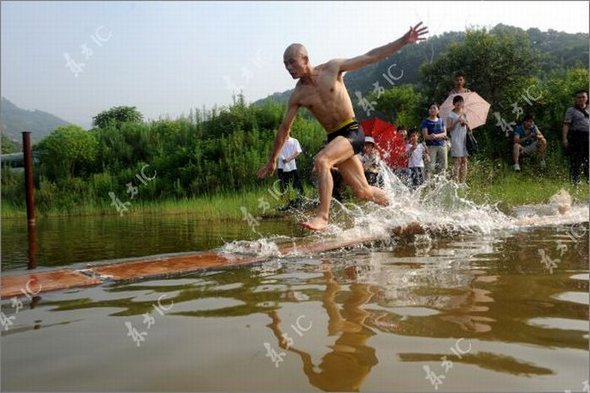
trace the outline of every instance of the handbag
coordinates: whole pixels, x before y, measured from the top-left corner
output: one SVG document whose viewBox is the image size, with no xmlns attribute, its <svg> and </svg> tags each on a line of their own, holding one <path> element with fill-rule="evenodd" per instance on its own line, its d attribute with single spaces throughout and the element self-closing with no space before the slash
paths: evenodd
<svg viewBox="0 0 590 393">
<path fill-rule="evenodd" d="M 466 148 L 467 152 L 470 156 L 476 154 L 478 150 L 478 143 L 476 139 L 473 134 L 473 131 L 469 128 L 467 129 L 466 140 Z"/>
</svg>

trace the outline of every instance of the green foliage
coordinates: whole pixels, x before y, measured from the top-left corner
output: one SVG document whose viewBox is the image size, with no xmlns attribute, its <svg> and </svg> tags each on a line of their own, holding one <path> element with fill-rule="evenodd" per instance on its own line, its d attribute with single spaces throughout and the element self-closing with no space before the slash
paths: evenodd
<svg viewBox="0 0 590 393">
<path fill-rule="evenodd" d="M 18 152 L 18 148 L 15 142 L 13 142 L 10 138 L 3 134 L 0 134 L 0 139 L 1 153 L 6 154 L 17 152 Z"/>
<path fill-rule="evenodd" d="M 386 114 L 382 119 L 398 125 L 404 125 L 408 127 L 417 127 L 421 122 L 423 109 L 421 106 L 421 97 L 420 93 L 416 91 L 412 85 L 403 85 L 398 87 L 393 87 L 387 90 L 378 98 L 377 94 L 373 93 L 369 98 L 370 101 L 374 101 L 378 104 L 374 107 L 380 112 Z"/>
<path fill-rule="evenodd" d="M 93 168 L 97 153 L 98 142 L 94 134 L 86 131 L 80 127 L 75 125 L 67 125 L 65 126 L 60 126 L 38 144 L 36 146 L 36 150 L 40 153 L 42 165 L 42 172 L 46 173 L 50 179 L 66 178 L 83 175 Z"/>
<path fill-rule="evenodd" d="M 516 98 L 527 85 L 528 77 L 538 73 L 540 53 L 532 48 L 526 34 L 510 34 L 500 31 L 492 34 L 483 29 L 467 31 L 464 42 L 451 44 L 445 52 L 434 62 L 422 66 L 421 90 L 427 102 L 437 102 L 442 103 L 454 85 L 453 76 L 456 71 L 463 71 L 466 75 L 468 87 L 477 92 L 495 107 L 502 109 L 509 108 L 509 104 Z"/>
<path fill-rule="evenodd" d="M 110 125 L 118 126 L 124 123 L 129 122 L 140 122 L 143 120 L 143 116 L 135 107 L 125 106 L 117 106 L 105 111 L 101 112 L 93 118 L 93 125 L 99 128 L 105 128 Z"/>
<path fill-rule="evenodd" d="M 111 205 L 111 192 L 123 202 L 131 200 L 130 187 L 137 187 L 138 192 L 132 203 L 168 199 L 178 200 L 217 193 L 240 193 L 246 190 L 269 186 L 276 178 L 263 181 L 256 178 L 256 171 L 266 163 L 274 143 L 275 134 L 284 114 L 285 106 L 274 103 L 248 107 L 239 96 L 229 108 L 215 108 L 208 112 L 194 112 L 187 118 L 141 122 L 110 123 L 87 132 L 76 126 L 60 127 L 35 147 L 41 154 L 41 165 L 37 175 L 38 192 L 36 198 L 41 209 L 59 209 L 65 211 L 76 211 L 84 204 Z M 311 172 L 314 157 L 325 138 L 325 132 L 316 121 L 308 121 L 302 113 L 294 121 L 292 135 L 299 139 L 305 153 L 297 161 L 302 174 Z M 11 201 L 25 200 L 22 192 L 13 185 L 6 188 L 13 197 Z M 142 167 L 148 177 L 155 176 L 152 181 L 140 181 Z"/>
</svg>

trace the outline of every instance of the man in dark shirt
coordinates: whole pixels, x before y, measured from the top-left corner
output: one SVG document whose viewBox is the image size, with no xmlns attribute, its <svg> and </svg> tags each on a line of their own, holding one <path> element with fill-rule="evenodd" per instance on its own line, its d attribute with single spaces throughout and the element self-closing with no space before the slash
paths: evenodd
<svg viewBox="0 0 590 393">
<path fill-rule="evenodd" d="M 569 156 L 570 162 L 570 172 L 572 183 L 577 184 L 580 180 L 581 167 L 583 169 L 586 181 L 589 182 L 589 122 L 588 91 L 581 90 L 575 93 L 575 105 L 567 109 L 563 122 L 562 135 L 562 142 Z"/>
</svg>

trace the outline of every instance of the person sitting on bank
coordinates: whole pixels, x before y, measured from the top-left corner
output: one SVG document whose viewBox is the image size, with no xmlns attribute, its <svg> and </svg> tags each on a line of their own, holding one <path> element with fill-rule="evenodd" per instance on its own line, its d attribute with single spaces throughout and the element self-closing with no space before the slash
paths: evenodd
<svg viewBox="0 0 590 393">
<path fill-rule="evenodd" d="M 545 168 L 545 154 L 547 142 L 542 133 L 534 123 L 534 116 L 530 114 L 526 115 L 522 124 L 514 128 L 513 147 L 513 156 L 514 162 L 513 169 L 516 171 L 520 171 L 519 159 L 521 155 L 530 155 L 536 152 L 539 156 L 541 160 L 540 163 L 541 168 Z"/>
<path fill-rule="evenodd" d="M 374 186 L 378 186 L 383 182 L 379 175 L 380 168 L 380 164 L 381 160 L 375 146 L 375 140 L 370 136 L 366 136 L 364 139 L 364 145 L 360 154 L 359 152 L 359 157 L 363 166 L 364 173 L 366 178 L 369 185 Z"/>
</svg>

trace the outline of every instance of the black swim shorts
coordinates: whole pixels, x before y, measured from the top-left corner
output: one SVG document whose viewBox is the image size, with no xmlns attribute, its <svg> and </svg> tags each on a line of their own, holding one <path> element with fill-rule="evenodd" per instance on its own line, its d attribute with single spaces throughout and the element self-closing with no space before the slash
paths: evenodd
<svg viewBox="0 0 590 393">
<path fill-rule="evenodd" d="M 349 140 L 352 145 L 354 153 L 357 154 L 362 151 L 364 145 L 364 141 L 365 135 L 363 130 L 359 123 L 351 118 L 351 122 L 336 130 L 328 134 L 328 138 L 326 144 L 330 143 L 334 139 L 338 136 L 342 136 Z"/>
</svg>

